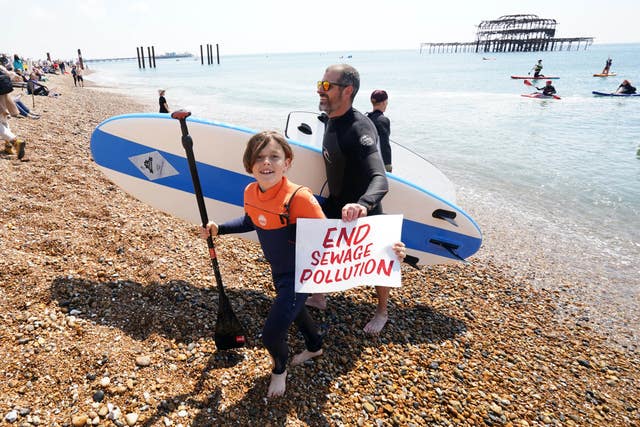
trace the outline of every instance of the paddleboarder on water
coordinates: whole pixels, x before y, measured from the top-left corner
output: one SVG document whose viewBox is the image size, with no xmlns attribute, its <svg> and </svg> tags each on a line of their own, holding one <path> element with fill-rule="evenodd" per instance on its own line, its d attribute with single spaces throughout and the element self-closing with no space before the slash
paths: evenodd
<svg viewBox="0 0 640 427">
<path fill-rule="evenodd" d="M 542 62 L 541 58 L 534 66 L 532 69 L 533 72 L 534 70 L 534 76 L 532 77 L 536 78 L 541 77 L 540 73 L 543 68 Z"/>
</svg>

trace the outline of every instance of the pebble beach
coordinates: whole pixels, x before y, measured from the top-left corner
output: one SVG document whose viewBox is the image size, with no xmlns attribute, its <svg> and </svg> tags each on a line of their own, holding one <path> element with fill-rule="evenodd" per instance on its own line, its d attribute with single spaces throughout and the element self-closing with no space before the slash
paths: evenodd
<svg viewBox="0 0 640 427">
<path fill-rule="evenodd" d="M 213 339 L 218 298 L 205 243 L 199 239 L 195 227 L 136 201 L 105 178 L 91 158 L 89 143 L 92 131 L 102 120 L 117 114 L 157 110 L 155 105 L 140 105 L 136 100 L 94 87 L 74 88 L 71 76 L 53 76 L 47 84 L 62 95 L 55 97 L 36 97 L 34 111 L 43 114 L 39 120 L 11 118 L 12 130 L 27 141 L 25 158 L 20 162 L 15 155 L 0 154 L 1 207 L 0 220 L 0 425 L 33 426 L 219 426 L 640 426 L 640 372 L 637 345 L 617 346 L 565 289 L 580 285 L 569 280 L 555 287 L 534 286 L 531 279 L 546 276 L 541 264 L 509 265 L 494 247 L 519 247 L 521 264 L 528 263 L 527 248 L 510 235 L 490 232 L 484 238 L 514 239 L 500 244 L 491 241 L 467 264 L 403 269 L 403 286 L 391 292 L 390 321 L 379 336 L 368 336 L 361 331 L 376 307 L 373 289 L 358 288 L 329 296 L 328 310 L 311 313 L 327 330 L 323 356 L 289 370 L 286 394 L 281 398 L 266 400 L 271 361 L 258 336 L 274 293 L 269 268 L 257 244 L 227 235 L 216 242 L 224 283 L 237 316 L 247 329 L 247 347 L 231 351 L 216 351 Z M 296 353 L 302 349 L 293 329 L 290 341 Z M 482 228 L 486 218 L 470 209 Z M 31 108 L 33 99 L 25 93 L 22 100 Z"/>
</svg>

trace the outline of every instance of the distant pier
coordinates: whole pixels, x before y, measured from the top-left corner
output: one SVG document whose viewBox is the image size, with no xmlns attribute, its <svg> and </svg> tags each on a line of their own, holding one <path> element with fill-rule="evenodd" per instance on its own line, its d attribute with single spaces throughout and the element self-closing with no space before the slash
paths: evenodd
<svg viewBox="0 0 640 427">
<path fill-rule="evenodd" d="M 476 53 L 485 52 L 527 52 L 572 50 L 573 46 L 577 51 L 581 48 L 586 49 L 593 44 L 594 37 L 579 37 L 557 38 L 555 34 L 557 22 L 553 19 L 546 19 L 540 18 L 536 15 L 505 15 L 496 20 L 482 21 L 478 27 L 477 36 L 475 41 L 466 42 L 420 43 L 420 53 L 449 53 L 472 52 Z"/>
</svg>

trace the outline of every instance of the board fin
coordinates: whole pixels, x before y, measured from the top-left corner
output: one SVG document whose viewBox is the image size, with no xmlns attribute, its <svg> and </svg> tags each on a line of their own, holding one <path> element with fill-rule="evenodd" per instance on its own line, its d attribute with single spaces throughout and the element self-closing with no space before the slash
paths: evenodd
<svg viewBox="0 0 640 427">
<path fill-rule="evenodd" d="M 436 245 L 440 246 L 449 252 L 453 257 L 466 264 L 470 264 L 469 262 L 457 254 L 456 251 L 459 247 L 459 245 L 443 241 L 436 239 L 430 239 L 429 242 Z"/>
<path fill-rule="evenodd" d="M 432 217 L 444 220 L 457 227 L 459 225 L 454 221 L 457 215 L 456 212 L 451 211 L 443 209 L 438 209 L 434 211 L 433 210 Z"/>
</svg>

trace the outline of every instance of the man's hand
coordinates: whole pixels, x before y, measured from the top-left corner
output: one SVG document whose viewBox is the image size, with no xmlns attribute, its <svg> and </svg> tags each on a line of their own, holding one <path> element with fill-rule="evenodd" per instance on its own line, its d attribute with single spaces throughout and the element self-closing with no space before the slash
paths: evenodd
<svg viewBox="0 0 640 427">
<path fill-rule="evenodd" d="M 349 222 L 354 220 L 358 218 L 367 216 L 367 209 L 363 206 L 359 204 L 355 203 L 351 203 L 345 205 L 342 209 L 342 220 L 345 222 Z"/>
</svg>

